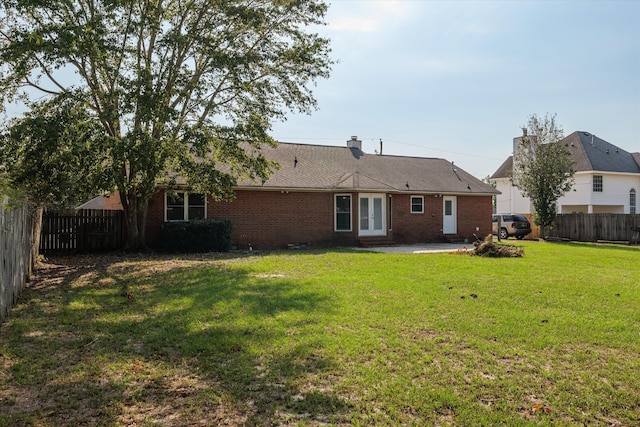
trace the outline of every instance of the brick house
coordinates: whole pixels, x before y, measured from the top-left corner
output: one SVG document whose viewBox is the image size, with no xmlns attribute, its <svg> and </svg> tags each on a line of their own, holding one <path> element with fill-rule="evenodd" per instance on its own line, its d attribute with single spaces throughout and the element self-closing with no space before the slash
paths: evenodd
<svg viewBox="0 0 640 427">
<path fill-rule="evenodd" d="M 231 202 L 217 201 L 199 194 L 190 193 L 186 187 L 177 189 L 177 197 L 172 197 L 162 188 L 151 198 L 147 216 L 147 243 L 152 247 L 159 245 L 161 225 L 166 221 L 210 218 L 231 220 L 233 227 L 232 246 L 239 248 L 275 249 L 301 245 L 318 247 L 341 246 L 406 244 L 433 241 L 472 240 L 474 234 L 482 237 L 491 233 L 492 196 L 499 192 L 444 159 L 365 154 L 355 136 L 343 147 L 284 143 L 262 149 L 261 153 L 268 159 L 278 162 L 281 166 L 266 182 L 240 181 L 234 190 L 236 198 Z"/>
</svg>

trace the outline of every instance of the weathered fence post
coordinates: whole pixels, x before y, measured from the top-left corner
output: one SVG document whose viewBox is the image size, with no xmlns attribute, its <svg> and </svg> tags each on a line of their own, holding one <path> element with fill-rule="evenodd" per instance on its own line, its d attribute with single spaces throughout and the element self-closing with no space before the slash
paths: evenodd
<svg viewBox="0 0 640 427">
<path fill-rule="evenodd" d="M 9 201 L 7 197 L 0 199 L 0 322 L 4 321 L 26 284 L 32 271 L 31 246 L 31 231 L 32 226 L 31 211 L 26 203 L 9 206 Z"/>
</svg>

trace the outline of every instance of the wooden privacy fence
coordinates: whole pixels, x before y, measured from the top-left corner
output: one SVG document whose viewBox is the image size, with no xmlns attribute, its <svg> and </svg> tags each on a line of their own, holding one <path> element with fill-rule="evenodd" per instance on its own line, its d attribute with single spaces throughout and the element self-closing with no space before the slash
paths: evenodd
<svg viewBox="0 0 640 427">
<path fill-rule="evenodd" d="M 0 197 L 0 323 L 4 320 L 28 281 L 31 270 L 31 233 L 32 221 L 29 207 L 25 204 L 17 206 L 7 206 L 8 199 Z"/>
<path fill-rule="evenodd" d="M 624 214 L 613 214 L 609 213 L 595 214 L 576 213 L 572 214 L 563 214 L 557 215 L 553 225 L 549 231 L 549 237 L 579 241 L 584 241 L 595 242 L 600 240 L 605 241 L 630 241 L 633 236 L 633 228 L 640 228 L 640 215 Z"/>
<path fill-rule="evenodd" d="M 114 210 L 100 210 L 80 209 L 82 210 L 45 211 L 43 215 L 40 248 L 42 254 L 66 254 L 99 252 L 118 249 L 122 247 L 124 242 L 124 229 L 123 212 Z"/>
</svg>

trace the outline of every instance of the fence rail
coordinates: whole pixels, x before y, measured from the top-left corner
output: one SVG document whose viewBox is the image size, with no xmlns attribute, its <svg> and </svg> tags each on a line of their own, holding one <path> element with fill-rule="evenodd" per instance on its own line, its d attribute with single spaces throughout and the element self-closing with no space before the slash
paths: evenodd
<svg viewBox="0 0 640 427">
<path fill-rule="evenodd" d="M 43 215 L 42 229 L 40 243 L 40 251 L 44 254 L 67 254 L 99 252 L 118 249 L 122 247 L 124 242 L 124 234 L 123 215 L 122 211 L 83 209 L 79 210 L 53 211 L 46 211 Z"/>
<path fill-rule="evenodd" d="M 608 213 L 598 214 L 592 214 L 577 213 L 573 214 L 558 214 L 550 230 L 549 237 L 579 241 L 630 241 L 633 236 L 633 228 L 640 228 L 640 215 L 624 214 L 612 214 Z"/>
<path fill-rule="evenodd" d="M 7 206 L 8 198 L 0 198 L 0 323 L 6 318 L 11 308 L 24 288 L 31 272 L 31 231 L 32 223 L 30 210 L 26 203 L 21 206 Z"/>
</svg>

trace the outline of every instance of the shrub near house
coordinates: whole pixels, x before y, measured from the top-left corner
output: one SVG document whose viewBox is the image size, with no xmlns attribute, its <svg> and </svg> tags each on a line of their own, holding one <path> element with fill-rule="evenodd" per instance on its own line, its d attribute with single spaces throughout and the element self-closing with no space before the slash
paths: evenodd
<svg viewBox="0 0 640 427">
<path fill-rule="evenodd" d="M 166 252 L 226 252 L 230 250 L 231 246 L 231 222 L 227 220 L 210 220 L 179 221 L 167 222 L 162 225 L 161 232 L 162 249 Z"/>
</svg>

